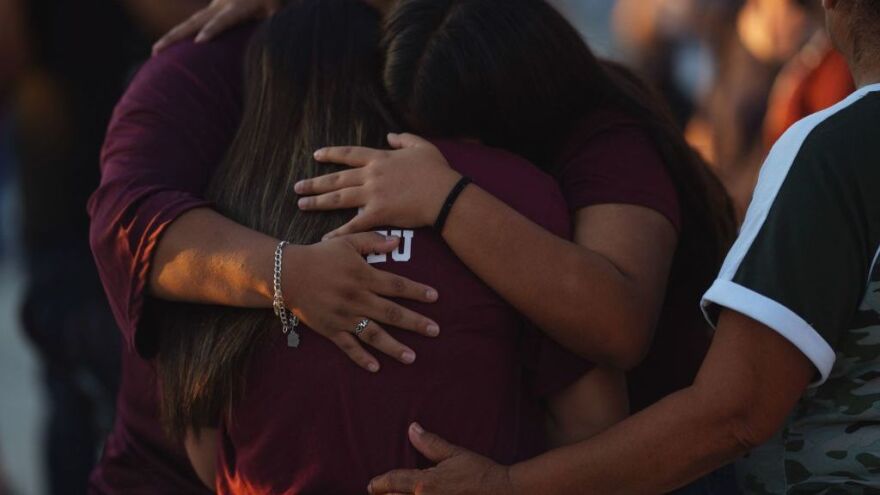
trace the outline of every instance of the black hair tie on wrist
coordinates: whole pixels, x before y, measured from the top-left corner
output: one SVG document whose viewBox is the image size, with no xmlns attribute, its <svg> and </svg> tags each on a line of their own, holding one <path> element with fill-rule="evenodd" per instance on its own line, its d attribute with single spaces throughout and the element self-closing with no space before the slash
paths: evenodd
<svg viewBox="0 0 880 495">
<path fill-rule="evenodd" d="M 467 185 L 469 185 L 472 181 L 469 177 L 463 176 L 456 184 L 448 195 L 438 216 L 434 224 L 434 229 L 441 234 L 453 206 L 456 201 Z"/>
</svg>

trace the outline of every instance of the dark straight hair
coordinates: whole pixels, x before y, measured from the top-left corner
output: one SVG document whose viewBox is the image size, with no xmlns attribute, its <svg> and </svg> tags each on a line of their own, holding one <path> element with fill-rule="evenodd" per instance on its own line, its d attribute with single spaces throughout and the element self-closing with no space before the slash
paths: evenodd
<svg viewBox="0 0 880 495">
<path fill-rule="evenodd" d="M 491 145 L 519 153 L 550 173 L 557 174 L 560 163 L 559 151 L 581 121 L 597 110 L 608 109 L 628 115 L 650 136 L 674 181 L 681 206 L 683 222 L 669 287 L 677 289 L 669 293 L 660 324 L 682 325 L 667 320 L 684 306 L 693 320 L 687 324 L 707 328 L 698 309 L 698 300 L 714 278 L 737 230 L 728 194 L 698 154 L 689 146 L 658 94 L 631 72 L 620 65 L 598 59 L 569 22 L 544 0 L 401 0 L 386 21 L 384 83 L 398 114 L 418 132 L 429 135 L 473 137 Z"/>
<path fill-rule="evenodd" d="M 245 67 L 245 101 L 243 119 L 227 155 L 210 183 L 207 195 L 221 214 L 257 231 L 298 244 L 317 243 L 322 235 L 352 218 L 352 212 L 308 213 L 298 210 L 293 186 L 296 181 L 335 170 L 312 160 L 313 150 L 338 143 L 353 143 L 376 147 L 383 146 L 386 133 L 396 129 L 378 76 L 382 62 L 379 53 L 379 15 L 360 0 L 295 0 L 259 28 L 250 44 Z M 166 430 L 179 439 L 188 429 L 199 430 L 216 424 L 217 419 L 228 416 L 231 405 L 243 392 L 249 357 L 268 335 L 281 336 L 281 325 L 271 310 L 254 310 L 152 301 L 147 312 L 148 324 L 160 331 L 157 365 L 161 391 L 161 416 Z"/>
</svg>

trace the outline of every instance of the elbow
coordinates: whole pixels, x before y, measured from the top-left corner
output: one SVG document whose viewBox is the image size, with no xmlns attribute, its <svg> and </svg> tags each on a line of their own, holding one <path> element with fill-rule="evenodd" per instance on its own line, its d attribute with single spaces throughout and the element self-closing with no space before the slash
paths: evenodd
<svg viewBox="0 0 880 495">
<path fill-rule="evenodd" d="M 753 412 L 739 412 L 741 413 L 727 415 L 725 431 L 727 432 L 728 442 L 736 455 L 743 455 L 771 440 L 778 430 L 781 425 L 775 425 L 768 427 L 765 421 L 760 418 Z M 748 408 L 744 404 L 743 409 Z"/>
<path fill-rule="evenodd" d="M 705 395 L 703 399 L 708 405 L 714 401 L 716 406 L 712 408 L 716 419 L 718 431 L 723 437 L 723 441 L 732 456 L 741 456 L 771 440 L 783 425 L 786 415 L 779 415 L 765 410 L 751 400 L 743 398 L 736 399 L 730 398 L 719 403 L 717 394 Z M 710 397 L 714 397 L 711 402 Z"/>
<path fill-rule="evenodd" d="M 646 357 L 651 347 L 654 325 L 639 318 L 624 318 L 616 325 L 609 327 L 613 332 L 606 341 L 608 362 L 603 363 L 622 371 L 629 371 L 641 364 Z"/>
<path fill-rule="evenodd" d="M 609 356 L 609 361 L 607 364 L 616 369 L 623 371 L 630 371 L 639 365 L 646 357 L 650 346 L 647 338 L 643 339 L 637 337 L 625 339 L 614 348 Z"/>
</svg>

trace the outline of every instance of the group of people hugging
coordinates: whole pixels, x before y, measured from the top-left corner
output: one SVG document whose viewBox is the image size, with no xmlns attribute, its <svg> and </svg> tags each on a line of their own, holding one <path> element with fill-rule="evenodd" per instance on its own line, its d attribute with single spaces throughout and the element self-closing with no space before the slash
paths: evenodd
<svg viewBox="0 0 880 495">
<path fill-rule="evenodd" d="M 92 249 L 125 344 L 116 424 L 92 480 L 92 493 L 433 494 L 739 493 L 730 462 L 772 439 L 810 383 L 828 378 L 824 342 L 802 343 L 763 301 L 733 290 L 767 275 L 770 235 L 753 234 L 713 284 L 738 231 L 729 197 L 708 166 L 688 144 L 656 92 L 623 66 L 597 57 L 569 22 L 545 0 L 290 0 L 261 22 L 245 22 L 207 43 L 187 41 L 166 46 L 140 69 L 115 111 L 102 153 L 102 183 L 89 202 Z M 768 214 L 754 214 L 752 232 L 765 231 Z M 221 15 L 235 13 L 236 0 L 222 0 Z"/>
</svg>

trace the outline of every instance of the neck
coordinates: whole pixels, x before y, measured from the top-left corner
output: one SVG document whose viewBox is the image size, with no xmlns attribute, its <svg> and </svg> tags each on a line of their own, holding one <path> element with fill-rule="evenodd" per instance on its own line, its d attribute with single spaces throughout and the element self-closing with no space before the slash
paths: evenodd
<svg viewBox="0 0 880 495">
<path fill-rule="evenodd" d="M 862 68 L 856 67 L 852 67 L 852 74 L 857 88 L 861 88 L 873 84 L 880 83 L 880 64 L 872 64 L 871 66 Z"/>
<path fill-rule="evenodd" d="M 853 78 L 857 88 L 861 88 L 871 84 L 880 83 L 880 50 L 872 48 L 864 47 L 860 51 L 854 46 L 851 54 L 847 57 Z"/>
</svg>

